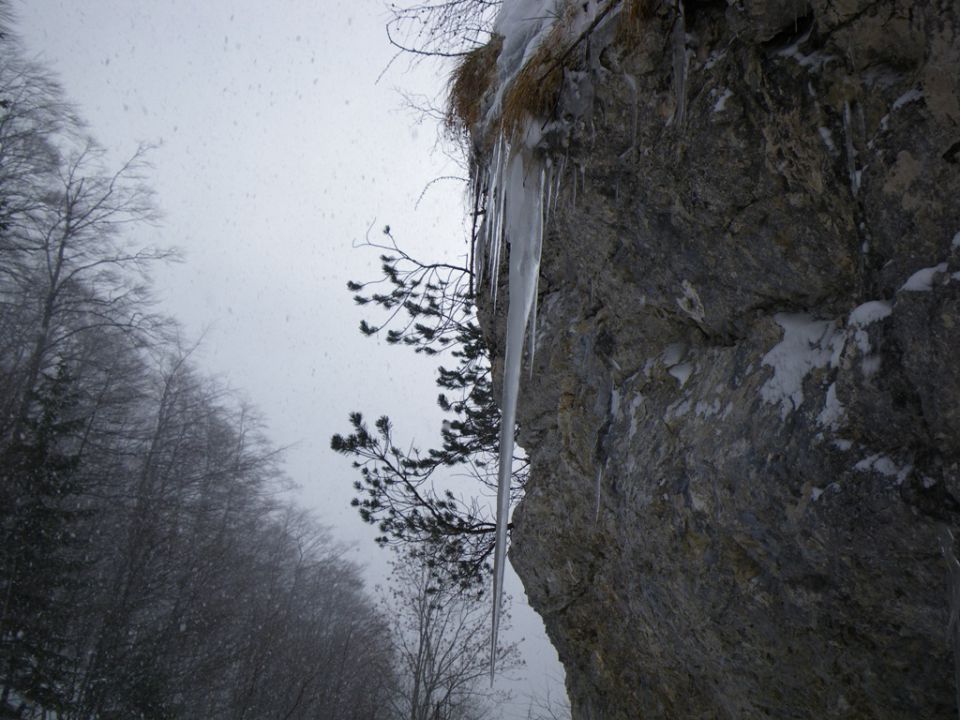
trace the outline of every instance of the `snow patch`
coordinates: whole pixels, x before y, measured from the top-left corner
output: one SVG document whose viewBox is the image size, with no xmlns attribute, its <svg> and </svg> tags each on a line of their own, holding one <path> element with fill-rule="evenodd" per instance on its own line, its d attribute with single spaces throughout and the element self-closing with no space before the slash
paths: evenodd
<svg viewBox="0 0 960 720">
<path fill-rule="evenodd" d="M 832 131 L 826 127 L 819 127 L 818 130 L 821 138 L 831 155 L 837 155 L 837 149 L 833 140 Z"/>
<path fill-rule="evenodd" d="M 872 348 L 866 327 L 871 324 L 887 317 L 892 313 L 892 305 L 885 301 L 870 301 L 859 306 L 852 311 L 848 320 L 848 326 L 854 329 L 853 339 L 861 353 L 864 356 L 861 365 L 862 374 L 866 377 L 872 377 L 880 370 L 881 361 L 879 357 L 871 354 Z"/>
<path fill-rule="evenodd" d="M 662 353 L 660 357 L 665 367 L 670 367 L 679 364 L 686 351 L 686 347 L 681 343 L 670 344 Z"/>
<path fill-rule="evenodd" d="M 891 303 L 884 301 L 869 301 L 855 308 L 850 314 L 848 320 L 848 325 L 856 327 L 863 327 L 888 317 L 892 312 L 892 307 Z"/>
<path fill-rule="evenodd" d="M 727 101 L 733 96 L 733 92 L 729 88 L 725 88 L 716 101 L 713 107 L 713 112 L 717 113 L 721 112 L 725 109 Z"/>
<path fill-rule="evenodd" d="M 955 249 L 960 249 L 960 232 L 957 232 L 952 239 L 951 247 Z"/>
<path fill-rule="evenodd" d="M 773 368 L 773 374 L 760 389 L 761 397 L 770 404 L 779 404 L 781 418 L 785 419 L 790 412 L 799 408 L 803 402 L 803 380 L 814 369 L 825 367 L 837 361 L 845 340 L 844 333 L 838 333 L 832 321 L 816 320 L 806 314 L 777 313 L 774 318 L 784 331 L 782 340 L 763 357 L 762 364 Z"/>
<path fill-rule="evenodd" d="M 699 324 L 703 323 L 705 316 L 705 309 L 697 291 L 691 283 L 686 279 L 681 282 L 683 293 L 683 298 L 676 298 L 676 302 L 680 309 L 692 319 Z"/>
<path fill-rule="evenodd" d="M 891 109 L 895 111 L 912 102 L 922 100 L 924 96 L 923 92 L 917 89 L 912 89 L 899 96 L 894 102 Z"/>
<path fill-rule="evenodd" d="M 934 276 L 939 273 L 945 273 L 947 270 L 947 263 L 945 262 L 932 267 L 924 268 L 916 272 L 899 288 L 898 292 L 932 292 Z"/>
<path fill-rule="evenodd" d="M 854 470 L 861 472 L 875 472 L 887 477 L 895 478 L 896 484 L 899 485 L 908 477 L 913 468 L 909 463 L 900 467 L 889 457 L 881 453 L 875 453 L 861 460 L 854 465 Z"/>
<path fill-rule="evenodd" d="M 693 371 L 693 364 L 688 362 L 672 366 L 668 371 L 670 375 L 677 379 L 681 388 L 684 387 Z"/>
<path fill-rule="evenodd" d="M 832 430 L 837 430 L 841 424 L 845 411 L 836 394 L 836 383 L 834 382 L 829 387 L 826 394 L 825 406 L 817 419 L 820 425 Z"/>
</svg>

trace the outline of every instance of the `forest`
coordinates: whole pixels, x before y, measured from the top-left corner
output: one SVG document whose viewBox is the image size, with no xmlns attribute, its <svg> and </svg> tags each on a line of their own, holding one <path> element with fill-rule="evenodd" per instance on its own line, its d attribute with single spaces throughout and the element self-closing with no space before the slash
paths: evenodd
<svg viewBox="0 0 960 720">
<path fill-rule="evenodd" d="M 151 270 L 180 258 L 175 248 L 140 246 L 137 230 L 160 222 L 150 182 L 149 147 L 113 167 L 45 67 L 28 60 L 9 26 L 0 31 L 0 648 L 0 717 L 31 720 L 223 718 L 232 720 L 313 718 L 443 720 L 489 718 L 496 696 L 486 687 L 489 607 L 480 597 L 438 580 L 416 556 L 398 554 L 389 589 L 374 596 L 329 531 L 291 502 L 281 449 L 271 444 L 259 413 L 218 378 L 205 376 L 191 359 L 195 344 L 185 339 L 175 320 L 160 314 L 151 291 Z M 499 651 L 501 670 L 517 664 L 515 648 Z"/>
</svg>

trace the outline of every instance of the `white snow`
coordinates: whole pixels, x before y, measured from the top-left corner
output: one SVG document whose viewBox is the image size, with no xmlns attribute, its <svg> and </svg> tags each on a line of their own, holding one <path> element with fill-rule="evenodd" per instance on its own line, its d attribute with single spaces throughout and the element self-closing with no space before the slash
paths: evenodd
<svg viewBox="0 0 960 720">
<path fill-rule="evenodd" d="M 661 355 L 661 360 L 666 367 L 670 367 L 678 364 L 681 360 L 686 351 L 685 346 L 681 343 L 676 343 L 668 346 Z"/>
<path fill-rule="evenodd" d="M 823 494 L 824 490 L 820 488 L 814 487 L 811 491 L 811 500 L 814 502 L 818 501 Z"/>
<path fill-rule="evenodd" d="M 872 348 L 869 338 L 869 333 L 865 328 L 869 325 L 890 316 L 892 309 L 891 303 L 884 301 L 870 301 L 859 306 L 852 311 L 848 320 L 848 326 L 853 329 L 853 338 L 863 357 L 861 369 L 865 377 L 872 377 L 880 368 L 880 357 L 870 355 Z"/>
<path fill-rule="evenodd" d="M 713 107 L 713 112 L 718 113 L 723 111 L 729 98 L 733 97 L 733 92 L 729 88 L 725 88 L 716 101 Z"/>
<path fill-rule="evenodd" d="M 832 430 L 838 429 L 843 418 L 844 412 L 844 408 L 837 397 L 836 390 L 836 383 L 834 382 L 829 387 L 826 394 L 825 404 L 824 408 L 817 419 L 820 425 Z"/>
<path fill-rule="evenodd" d="M 854 470 L 861 472 L 876 472 L 887 477 L 895 478 L 898 485 L 902 483 L 909 475 L 912 470 L 912 465 L 908 464 L 901 467 L 896 464 L 892 459 L 880 453 L 876 453 L 864 458 L 854 465 Z"/>
<path fill-rule="evenodd" d="M 960 232 L 957 232 L 952 239 L 951 247 L 955 249 L 960 249 Z"/>
<path fill-rule="evenodd" d="M 693 364 L 688 362 L 675 365 L 669 368 L 668 373 L 677 379 L 681 388 L 685 385 L 693 371 Z"/>
<path fill-rule="evenodd" d="M 684 279 L 681 284 L 683 292 L 683 297 L 675 299 L 679 308 L 698 324 L 703 323 L 705 316 L 705 310 L 702 302 L 696 289 L 688 280 Z"/>
<path fill-rule="evenodd" d="M 761 388 L 761 397 L 768 403 L 780 405 L 780 418 L 785 419 L 790 412 L 799 408 L 803 401 L 803 380 L 811 371 L 837 362 L 845 340 L 843 333 L 838 333 L 833 321 L 817 320 L 806 314 L 777 313 L 774 318 L 784 331 L 782 340 L 763 357 L 762 364 L 773 367 L 774 373 Z"/>
<path fill-rule="evenodd" d="M 903 94 L 895 100 L 892 106 L 892 110 L 896 111 L 897 110 L 909 103 L 921 100 L 924 96 L 923 92 L 917 89 L 911 89 Z"/>
<path fill-rule="evenodd" d="M 914 273 L 900 288 L 898 292 L 927 292 L 932 291 L 933 281 L 934 276 L 939 273 L 945 273 L 947 270 L 947 263 L 945 262 L 932 267 L 924 268 Z"/>
<path fill-rule="evenodd" d="M 818 130 L 821 138 L 830 153 L 833 155 L 837 155 L 837 149 L 832 136 L 832 131 L 827 127 L 821 126 Z"/>
<path fill-rule="evenodd" d="M 856 327 L 864 327 L 889 316 L 892 312 L 892 307 L 891 303 L 884 301 L 869 301 L 855 308 L 850 314 L 848 320 L 848 325 Z"/>
</svg>

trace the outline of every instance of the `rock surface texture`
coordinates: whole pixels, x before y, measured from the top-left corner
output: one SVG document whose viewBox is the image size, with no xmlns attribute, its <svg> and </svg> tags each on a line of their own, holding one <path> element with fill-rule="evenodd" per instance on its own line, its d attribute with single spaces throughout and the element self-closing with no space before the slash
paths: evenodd
<svg viewBox="0 0 960 720">
<path fill-rule="evenodd" d="M 949 2 L 742 0 L 686 3 L 686 81 L 670 39 L 677 29 L 675 7 L 662 7 L 604 49 L 593 72 L 592 111 L 570 121 L 575 129 L 547 150 L 566 170 L 544 243 L 535 364 L 519 398 L 519 439 L 532 461 L 525 497 L 515 512 L 510 556 L 564 663 L 575 718 L 805 718 L 956 718 L 952 597 L 960 577 L 960 377 L 960 3 Z M 493 347 L 503 332 L 503 307 L 483 316 Z"/>
</svg>

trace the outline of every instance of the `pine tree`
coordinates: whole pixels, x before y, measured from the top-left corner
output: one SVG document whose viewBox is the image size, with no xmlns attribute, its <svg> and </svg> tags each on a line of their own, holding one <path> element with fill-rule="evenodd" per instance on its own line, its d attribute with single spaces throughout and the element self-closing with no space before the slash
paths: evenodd
<svg viewBox="0 0 960 720">
<path fill-rule="evenodd" d="M 368 243 L 381 251 L 382 279 L 368 283 L 348 282 L 357 305 L 376 304 L 389 315 L 378 327 L 361 321 L 360 332 L 370 337 L 384 332 L 387 343 L 411 348 L 418 353 L 433 356 L 446 352 L 457 361 L 452 369 L 439 366 L 436 383 L 440 390 L 438 405 L 450 417 L 443 422 L 439 448 L 401 450 L 394 440 L 393 426 L 388 417 L 379 417 L 371 432 L 359 411 L 350 414 L 351 433 L 332 437 L 331 449 L 353 458 L 361 477 L 353 484 L 359 495 L 352 501 L 364 521 L 378 527 L 380 545 L 403 545 L 437 571 L 465 587 L 479 583 L 487 571 L 494 544 L 495 525 L 486 506 L 475 498 L 459 498 L 450 490 L 436 490 L 445 469 L 466 469 L 482 487 L 496 488 L 500 414 L 493 395 L 488 346 L 475 316 L 472 268 L 444 263 L 423 263 L 399 248 L 388 228 L 383 231 L 388 244 Z M 526 474 L 525 465 L 516 469 L 514 486 L 519 494 Z M 385 285 L 386 291 L 369 291 Z"/>
</svg>

